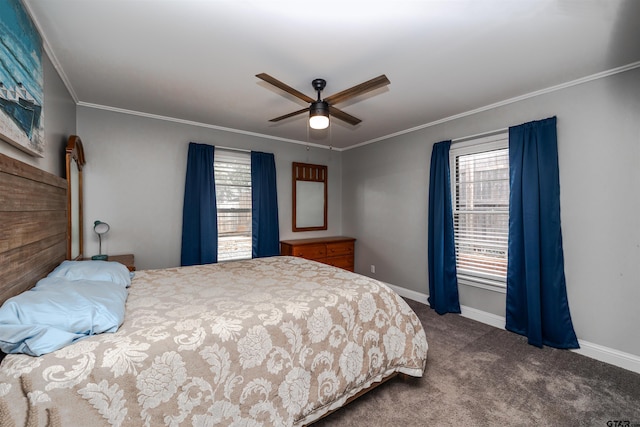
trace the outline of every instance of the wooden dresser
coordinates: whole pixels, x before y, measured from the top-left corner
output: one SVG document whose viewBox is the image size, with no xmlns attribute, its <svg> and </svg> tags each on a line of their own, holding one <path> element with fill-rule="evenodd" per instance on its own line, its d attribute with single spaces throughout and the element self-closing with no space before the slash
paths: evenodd
<svg viewBox="0 0 640 427">
<path fill-rule="evenodd" d="M 281 255 L 297 256 L 342 268 L 350 271 L 354 271 L 354 248 L 355 238 L 340 236 L 329 237 L 289 240 L 284 240 L 280 242 Z"/>
</svg>

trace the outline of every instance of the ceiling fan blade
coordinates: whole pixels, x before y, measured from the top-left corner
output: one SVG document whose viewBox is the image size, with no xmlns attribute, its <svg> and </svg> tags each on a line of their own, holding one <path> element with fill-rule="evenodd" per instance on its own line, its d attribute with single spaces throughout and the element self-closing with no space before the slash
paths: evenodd
<svg viewBox="0 0 640 427">
<path fill-rule="evenodd" d="M 259 78 L 266 82 L 271 84 L 292 95 L 306 102 L 311 103 L 316 100 L 302 93 L 282 82 L 272 77 L 265 73 L 260 73 L 255 76 Z"/>
<path fill-rule="evenodd" d="M 365 82 L 325 98 L 324 101 L 332 105 L 371 91 L 390 84 L 390 82 L 384 74 Z"/>
<path fill-rule="evenodd" d="M 308 107 L 303 109 L 287 114 L 268 120 L 271 122 L 275 122 L 291 117 L 301 114 L 305 112 L 308 112 L 310 108 Z"/>
<path fill-rule="evenodd" d="M 341 120 L 347 123 L 352 125 L 356 125 L 360 123 L 362 121 L 361 120 L 337 108 L 333 106 L 329 105 L 329 111 L 331 116 Z"/>
</svg>

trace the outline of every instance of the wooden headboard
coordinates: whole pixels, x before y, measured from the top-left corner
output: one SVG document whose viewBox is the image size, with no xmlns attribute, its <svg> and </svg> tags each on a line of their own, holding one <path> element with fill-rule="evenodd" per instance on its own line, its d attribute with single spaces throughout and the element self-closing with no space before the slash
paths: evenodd
<svg viewBox="0 0 640 427">
<path fill-rule="evenodd" d="M 0 303 L 32 287 L 41 278 L 45 276 L 66 258 L 67 248 L 67 180 L 4 155 L 0 153 Z"/>
</svg>

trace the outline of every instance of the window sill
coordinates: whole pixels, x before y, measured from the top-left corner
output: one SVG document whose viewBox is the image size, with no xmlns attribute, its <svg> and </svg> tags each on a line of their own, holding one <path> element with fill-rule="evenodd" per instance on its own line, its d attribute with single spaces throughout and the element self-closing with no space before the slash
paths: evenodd
<svg viewBox="0 0 640 427">
<path fill-rule="evenodd" d="M 475 287 L 499 293 L 506 293 L 506 283 L 477 277 L 467 276 L 462 275 L 458 274 L 458 283 L 463 285 Z"/>
</svg>

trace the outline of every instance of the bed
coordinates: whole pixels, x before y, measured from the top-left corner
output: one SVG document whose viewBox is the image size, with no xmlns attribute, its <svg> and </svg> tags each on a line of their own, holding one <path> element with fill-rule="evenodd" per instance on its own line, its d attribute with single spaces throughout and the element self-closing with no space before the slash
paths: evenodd
<svg viewBox="0 0 640 427">
<path fill-rule="evenodd" d="M 136 272 L 128 287 L 124 319 L 117 332 L 89 335 L 55 351 L 36 357 L 23 354 L 7 354 L 0 366 L 0 420 L 10 425 L 113 425 L 118 426 L 195 425 L 290 426 L 307 425 L 341 407 L 354 398 L 398 374 L 420 377 L 424 371 L 428 346 L 420 320 L 402 298 L 379 281 L 324 264 L 293 257 L 271 257 L 236 262 Z M 40 278 L 30 274 L 22 274 L 31 286 Z M 5 178 L 0 167 L 0 198 Z M 27 261 L 20 271 L 30 271 Z"/>
</svg>

